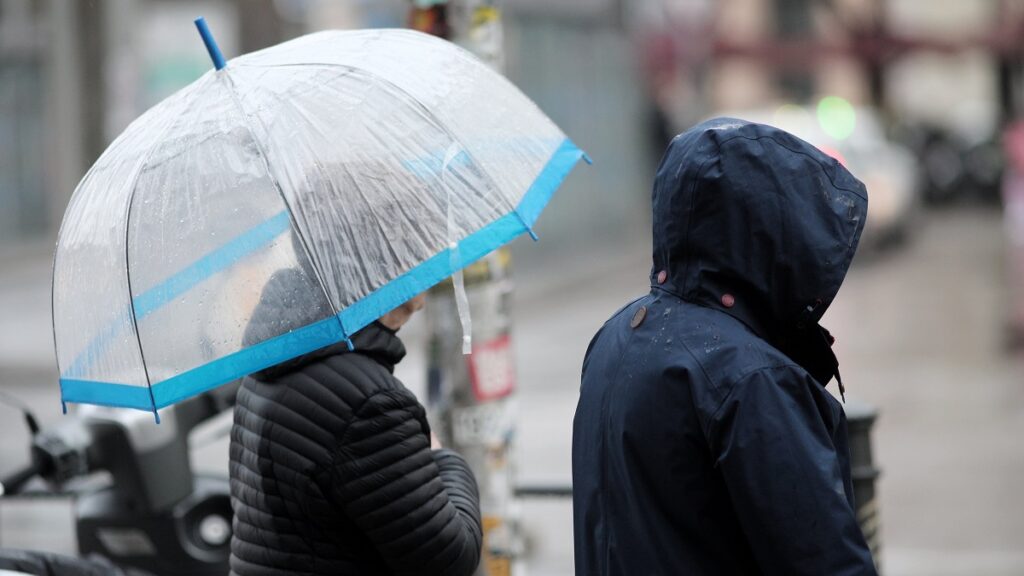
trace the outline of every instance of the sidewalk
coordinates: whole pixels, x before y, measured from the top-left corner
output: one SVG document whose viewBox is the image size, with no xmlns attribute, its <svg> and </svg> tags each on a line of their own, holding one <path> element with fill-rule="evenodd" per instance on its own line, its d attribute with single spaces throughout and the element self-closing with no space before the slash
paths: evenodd
<svg viewBox="0 0 1024 576">
<path fill-rule="evenodd" d="M 838 337 L 837 349 L 849 395 L 881 408 L 874 435 L 875 456 L 882 471 L 879 486 L 884 568 L 886 576 L 1007 576 L 1024 574 L 1024 447 L 1024 359 L 1005 355 L 1002 346 L 1001 229 L 997 212 L 966 210 L 924 214 L 923 224 L 905 248 L 857 263 L 824 322 Z M 570 478 L 571 424 L 576 401 L 580 366 L 589 339 L 607 317 L 628 300 L 647 291 L 648 248 L 638 243 L 583 256 L 562 266 L 537 265 L 515 259 L 514 340 L 517 350 L 519 384 L 518 475 L 523 481 L 566 483 Z M 49 266 L 33 265 L 0 277 L 0 383 L 17 373 L 16 386 L 2 389 L 25 396 L 46 421 L 60 416 L 48 325 Z M 563 575 L 572 573 L 572 521 L 569 501 L 523 501 L 522 516 L 529 537 L 529 576 Z M 415 320 L 401 333 L 411 354 L 397 372 L 415 390 L 422 390 L 424 359 L 422 326 Z M 0 419 L 0 470 L 25 454 L 24 431 L 18 418 Z M 220 441 L 196 451 L 194 458 L 198 469 L 225 472 L 226 442 Z"/>
</svg>

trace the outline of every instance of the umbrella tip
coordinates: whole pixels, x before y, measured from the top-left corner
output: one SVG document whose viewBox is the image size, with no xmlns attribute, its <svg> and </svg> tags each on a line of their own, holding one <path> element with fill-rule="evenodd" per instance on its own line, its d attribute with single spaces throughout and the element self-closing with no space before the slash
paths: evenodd
<svg viewBox="0 0 1024 576">
<path fill-rule="evenodd" d="M 204 17 L 197 17 L 194 22 L 205 45 L 216 69 L 220 70 L 227 66 L 223 55 L 206 22 Z"/>
</svg>

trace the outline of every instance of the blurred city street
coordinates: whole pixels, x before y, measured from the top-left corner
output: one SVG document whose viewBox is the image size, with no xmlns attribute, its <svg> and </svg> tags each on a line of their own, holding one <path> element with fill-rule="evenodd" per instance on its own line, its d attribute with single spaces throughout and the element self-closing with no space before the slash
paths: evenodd
<svg viewBox="0 0 1024 576">
<path fill-rule="evenodd" d="M 887 576 L 1010 576 L 1024 574 L 1024 494 L 1018 489 L 1024 466 L 1019 441 L 1024 433 L 1024 357 L 1006 351 L 1001 303 L 1006 296 L 1000 284 L 1002 246 L 1000 213 L 986 208 L 921 213 L 919 234 L 904 246 L 859 257 L 824 324 L 834 332 L 849 397 L 878 407 L 881 413 L 873 437 L 876 460 L 883 472 L 879 484 L 883 547 L 882 566 Z M 635 242 L 611 253 L 594 254 L 572 266 L 555 269 L 538 265 L 516 270 L 515 333 L 519 373 L 518 476 L 521 483 L 563 484 L 569 482 L 571 425 L 576 400 L 580 364 L 589 339 L 606 317 L 630 299 L 645 292 L 649 258 L 646 243 Z M 2 277 L 0 305 L 18 313 L 0 324 L 4 354 L 0 369 L 5 391 L 31 404 L 43 420 L 51 422 L 61 418 L 48 333 L 48 270 L 38 265 Z M 569 501 L 556 499 L 523 500 L 520 512 L 528 540 L 527 573 L 533 576 L 565 575 L 572 571 L 572 525 Z M 49 549 L 67 547 L 68 510 L 52 506 L 42 524 L 23 506 L 0 507 L 0 543 Z M 410 355 L 397 372 L 412 389 L 422 391 L 424 366 L 423 325 L 415 322 L 402 332 Z M 24 424 L 9 410 L 1 423 L 0 472 L 25 459 Z M 226 441 L 220 440 L 199 448 L 193 456 L 197 469 L 226 474 Z M 222 418 L 208 428 L 222 428 L 227 422 Z"/>
<path fill-rule="evenodd" d="M 613 312 L 649 290 L 652 179 L 672 137 L 716 115 L 776 126 L 812 144 L 865 183 L 870 198 L 861 246 L 839 295 L 821 322 L 832 332 L 850 407 L 867 405 L 879 411 L 872 432 L 882 573 L 886 576 L 1024 576 L 1024 191 L 1024 0 L 187 0 L 0 0 L 0 479 L 27 463 L 30 436 L 16 405 L 25 404 L 45 426 L 75 420 L 61 415 L 50 278 L 62 222 L 75 221 L 77 247 L 60 240 L 62 263 L 96 282 L 65 281 L 58 292 L 58 332 L 73 343 L 62 347 L 62 378 L 84 388 L 99 384 L 162 406 L 145 384 L 209 386 L 210 365 L 231 366 L 215 375 L 219 383 L 269 364 L 263 344 L 285 336 L 300 349 L 314 324 L 272 320 L 277 332 L 254 345 L 238 332 L 254 323 L 268 280 L 255 275 L 259 258 L 240 250 L 250 229 L 235 213 L 254 206 L 256 187 L 276 207 L 274 220 L 293 228 L 286 247 L 271 235 L 264 273 L 308 268 L 339 285 L 322 311 L 336 314 L 345 340 L 343 314 L 434 260 L 436 277 L 403 284 L 390 297 L 429 286 L 459 266 L 439 257 L 482 230 L 455 238 L 451 191 L 429 203 L 428 181 L 447 191 L 449 170 L 479 169 L 494 186 L 520 161 L 515 194 L 558 188 L 532 229 L 514 195 L 496 203 L 491 188 L 476 190 L 485 205 L 533 231 L 465 271 L 475 353 L 462 357 L 456 297 L 442 284 L 429 294 L 435 315 L 418 314 L 399 332 L 409 352 L 395 373 L 425 405 L 442 440 L 465 456 L 479 481 L 487 545 L 479 576 L 508 576 L 504 554 L 516 556 L 512 576 L 562 576 L 574 573 L 572 503 L 564 494 L 511 499 L 507 471 L 518 486 L 570 489 L 571 437 L 584 353 L 592 336 Z M 312 95 L 336 80 L 374 91 L 385 85 L 373 74 L 324 73 L 298 92 L 330 113 L 288 116 L 303 107 L 285 91 L 292 64 L 242 83 L 245 56 L 320 31 L 411 27 L 468 49 L 468 68 L 446 65 L 410 74 L 394 47 L 381 50 L 399 82 L 422 73 L 425 114 L 412 107 L 408 117 L 440 126 L 447 147 L 408 162 L 401 149 L 421 131 L 395 119 L 407 103 L 354 92 L 350 99 Z M 156 138 L 146 152 L 125 145 L 123 165 L 139 171 L 106 175 L 117 185 L 78 186 L 107 148 L 148 110 L 196 85 L 225 79 L 252 92 L 281 90 L 273 105 L 254 105 L 235 129 L 176 119 L 220 111 L 209 97 L 169 115 L 167 133 L 204 126 L 211 138 Z M 0 546 L 76 554 L 75 512 L 68 497 L 0 497 Z M 148 461 L 226 478 L 232 413 L 227 410 L 191 431 L 187 448 Z M 318 231 L 349 236 L 319 248 L 328 259 L 291 249 L 299 225 L 289 197 L 332 198 L 337 220 Z M 532 114 L 575 153 L 587 155 L 564 179 L 551 177 L 554 155 L 521 162 L 528 137 L 506 137 Z M 167 285 L 166 303 L 197 305 L 195 313 L 149 316 L 150 333 L 192 347 L 157 368 L 139 325 L 138 299 Z M 276 150 L 308 154 L 308 167 L 280 171 L 290 183 L 275 179 L 278 159 L 250 122 L 260 114 L 279 129 Z M 447 239 L 399 266 L 393 249 L 428 222 L 444 223 Z M 192 500 L 187 474 L 149 479 L 171 495 L 154 517 Z M 161 451 L 185 435 L 141 412 L 146 419 L 134 432 Z M 120 314 L 124 365 L 106 348 L 117 323 L 81 326 L 69 320 L 84 309 L 85 325 L 105 314 Z M 368 279 L 356 288 L 319 269 L 325 260 L 353 263 Z M 116 206 L 67 218 L 71 194 L 84 191 Z M 438 110 L 468 126 L 494 161 L 485 166 Z M 204 16 L 228 64 L 218 71 L 192 20 Z M 240 172 L 235 158 L 202 147 L 249 133 L 253 145 L 224 144 L 252 162 Z M 133 271 L 150 264 L 152 287 L 132 291 Z M 132 202 L 154 156 L 149 183 L 154 201 Z M 215 572 L 227 566 L 227 537 L 209 558 Z M 193 530 L 178 529 L 173 545 L 195 545 L 199 514 Z M 84 480 L 95 487 L 117 476 L 107 469 Z M 218 252 L 243 273 L 210 267 Z M 504 540 L 506 524 L 519 522 L 521 541 Z M 224 522 L 231 516 L 226 488 L 219 496 Z M 189 270 L 201 276 L 195 284 L 174 284 Z M 154 153 L 165 143 L 181 142 L 181 152 Z M 73 370 L 85 356 L 98 373 Z M 217 338 L 204 331 L 208 323 L 226 326 Z M 129 227 L 132 210 L 153 211 Z M 404 214 L 413 203 L 428 206 L 423 214 Z M 316 165 L 319 188 L 304 174 Z M 423 216 L 444 205 L 444 218 Z M 419 36 L 457 54 L 453 45 Z M 319 144 L 299 145 L 316 132 Z"/>
</svg>

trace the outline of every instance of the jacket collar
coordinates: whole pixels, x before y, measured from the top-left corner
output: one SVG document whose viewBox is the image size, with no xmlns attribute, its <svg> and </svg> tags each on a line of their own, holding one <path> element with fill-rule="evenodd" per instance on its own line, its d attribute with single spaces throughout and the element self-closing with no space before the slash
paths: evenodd
<svg viewBox="0 0 1024 576">
<path fill-rule="evenodd" d="M 395 365 L 401 361 L 406 355 L 406 350 L 396 331 L 386 327 L 377 320 L 355 334 L 352 339 L 354 350 L 350 350 L 345 343 L 334 344 L 332 348 L 344 348 L 332 352 L 332 355 L 336 354 L 355 353 L 371 357 L 393 373 Z"/>
</svg>

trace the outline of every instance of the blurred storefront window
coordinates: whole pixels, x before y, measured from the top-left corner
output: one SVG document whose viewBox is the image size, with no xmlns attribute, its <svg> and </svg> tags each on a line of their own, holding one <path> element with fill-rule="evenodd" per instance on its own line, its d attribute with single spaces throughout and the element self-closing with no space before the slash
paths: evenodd
<svg viewBox="0 0 1024 576">
<path fill-rule="evenodd" d="M 43 174 L 41 128 L 41 87 L 39 66 L 31 60 L 20 61 L 3 58 L 0 62 L 0 207 L 0 242 L 22 239 L 42 231 L 45 224 L 45 205 L 43 191 Z"/>
<path fill-rule="evenodd" d="M 34 32 L 38 27 L 38 16 L 31 2 L 0 2 L 0 243 L 6 246 L 40 234 L 46 223 L 46 207 L 44 191 L 44 160 L 42 120 L 43 111 L 42 58 Z"/>
</svg>

